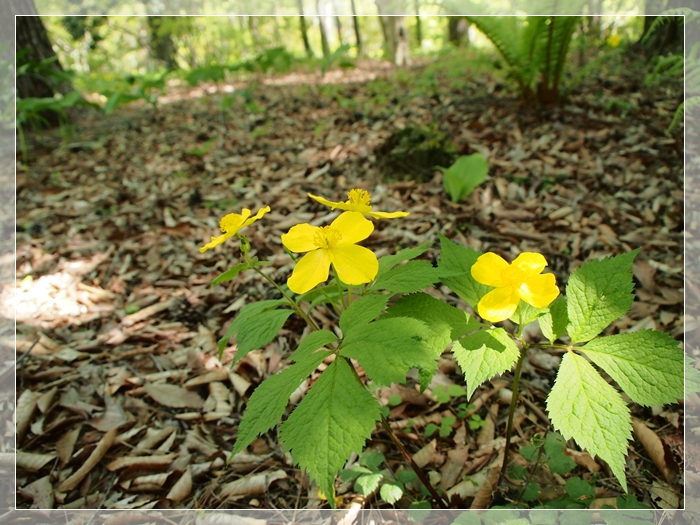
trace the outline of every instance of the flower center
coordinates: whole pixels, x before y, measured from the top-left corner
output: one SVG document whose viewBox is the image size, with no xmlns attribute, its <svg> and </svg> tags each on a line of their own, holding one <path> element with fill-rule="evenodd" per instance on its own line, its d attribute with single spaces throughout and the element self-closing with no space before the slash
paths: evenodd
<svg viewBox="0 0 700 525">
<path fill-rule="evenodd" d="M 314 236 L 313 243 L 318 247 L 324 249 L 332 248 L 341 240 L 342 236 L 340 231 L 330 226 L 324 226 L 317 230 Z"/>
<path fill-rule="evenodd" d="M 348 201 L 345 201 L 349 204 L 369 206 L 371 198 L 369 192 L 365 190 L 359 189 L 352 189 L 348 194 Z"/>
<path fill-rule="evenodd" d="M 503 283 L 514 288 L 519 288 L 522 284 L 525 279 L 524 272 L 516 267 L 510 266 L 501 272 L 501 278 Z"/>
<path fill-rule="evenodd" d="M 245 220 L 243 216 L 239 214 L 231 213 L 223 217 L 220 222 L 220 228 L 223 233 L 228 233 L 232 231 L 237 231 Z"/>
</svg>

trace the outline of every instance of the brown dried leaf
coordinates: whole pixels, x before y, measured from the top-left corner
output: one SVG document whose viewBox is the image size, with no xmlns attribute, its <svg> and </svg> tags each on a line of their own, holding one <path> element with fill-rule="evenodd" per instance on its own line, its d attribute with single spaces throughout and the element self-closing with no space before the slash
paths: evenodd
<svg viewBox="0 0 700 525">
<path fill-rule="evenodd" d="M 58 488 L 59 492 L 66 492 L 76 487 L 80 482 L 99 462 L 111 446 L 117 434 L 117 429 L 114 428 L 103 436 L 92 453 L 78 470 L 74 472 L 71 476 L 62 481 Z"/>
<path fill-rule="evenodd" d="M 17 435 L 18 444 L 22 442 L 37 409 L 37 401 L 41 396 L 41 394 L 28 389 L 23 391 L 17 401 L 16 417 Z"/>
<path fill-rule="evenodd" d="M 34 472 L 38 471 L 46 465 L 50 461 L 54 460 L 57 456 L 54 454 L 43 454 L 23 452 L 17 452 L 16 460 L 17 468 L 23 470 Z"/>
<path fill-rule="evenodd" d="M 107 470 L 114 471 L 124 468 L 131 467 L 143 467 L 151 469 L 155 467 L 166 467 L 171 464 L 176 454 L 167 454 L 165 455 L 139 456 L 129 456 L 117 458 L 106 466 Z"/>
<path fill-rule="evenodd" d="M 650 429 L 645 423 L 637 419 L 633 419 L 633 429 L 637 438 L 642 444 L 654 463 L 659 469 L 670 486 L 676 484 L 676 478 L 679 472 L 679 468 L 675 461 L 671 452 L 655 432 Z"/>
<path fill-rule="evenodd" d="M 200 385 L 210 383 L 216 381 L 223 381 L 229 378 L 229 371 L 225 368 L 218 368 L 199 376 L 194 378 L 187 381 L 183 386 L 186 388 L 190 389 Z"/>
<path fill-rule="evenodd" d="M 165 384 L 156 384 L 150 383 L 145 385 L 146 392 L 157 402 L 165 406 L 172 408 L 192 408 L 197 409 L 202 408 L 204 404 L 204 400 L 196 393 L 175 385 Z"/>
<path fill-rule="evenodd" d="M 37 509 L 52 509 L 54 504 L 54 498 L 53 487 L 50 480 L 50 476 L 46 476 L 36 480 L 30 484 L 19 489 L 19 493 L 25 498 L 33 500 L 30 508 Z"/>
<path fill-rule="evenodd" d="M 192 487 L 192 473 L 189 466 L 167 494 L 166 498 L 176 502 L 182 501 L 190 494 Z"/>
<path fill-rule="evenodd" d="M 266 492 L 270 484 L 277 480 L 286 478 L 288 474 L 283 470 L 277 470 L 275 471 L 268 471 L 264 473 L 254 474 L 223 485 L 219 495 L 223 498 L 231 498 L 238 499 L 245 496 L 262 494 Z"/>
<path fill-rule="evenodd" d="M 76 442 L 78 438 L 82 425 L 78 425 L 76 428 L 61 436 L 56 443 L 56 452 L 61 464 L 66 464 L 72 456 Z"/>
<path fill-rule="evenodd" d="M 481 485 L 470 507 L 472 509 L 484 509 L 489 507 L 491 502 L 493 491 L 498 482 L 500 476 L 500 472 L 504 459 L 504 450 L 501 450 L 495 461 L 488 466 L 489 472 L 486 482 Z"/>
<path fill-rule="evenodd" d="M 433 456 L 436 450 L 436 439 L 434 439 L 426 445 L 413 455 L 413 458 L 418 467 L 423 468 L 429 463 Z"/>
</svg>

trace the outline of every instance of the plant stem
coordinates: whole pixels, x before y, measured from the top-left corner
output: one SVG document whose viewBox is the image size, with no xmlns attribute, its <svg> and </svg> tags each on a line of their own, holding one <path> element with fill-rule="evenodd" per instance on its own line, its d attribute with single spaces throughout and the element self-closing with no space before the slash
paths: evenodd
<svg viewBox="0 0 700 525">
<path fill-rule="evenodd" d="M 515 371 L 512 389 L 512 398 L 509 411 L 506 433 L 506 439 L 503 463 L 500 478 L 502 479 L 506 472 L 508 461 L 508 457 L 515 411 L 517 405 L 519 381 L 522 369 L 523 362 L 527 349 L 526 345 L 521 352 Z"/>
<path fill-rule="evenodd" d="M 344 311 L 347 307 L 346 302 L 345 304 L 344 296 L 341 284 L 339 279 L 336 273 L 334 271 L 334 275 L 338 290 L 339 294 L 340 302 L 342 306 L 342 308 Z"/>
<path fill-rule="evenodd" d="M 318 328 L 314 322 L 303 311 L 297 304 L 277 283 L 264 273 L 258 268 L 254 266 L 246 253 L 246 260 L 251 264 L 251 268 L 276 288 L 285 298 L 290 304 L 295 311 L 302 317 L 309 327 L 313 330 L 318 330 Z"/>
<path fill-rule="evenodd" d="M 442 497 L 438 494 L 436 490 L 405 448 L 391 428 L 384 415 L 381 415 L 381 421 L 382 425 L 394 443 L 399 449 L 403 457 L 410 465 L 426 488 L 431 494 L 439 506 L 443 509 L 447 509 L 448 507 Z"/>
</svg>

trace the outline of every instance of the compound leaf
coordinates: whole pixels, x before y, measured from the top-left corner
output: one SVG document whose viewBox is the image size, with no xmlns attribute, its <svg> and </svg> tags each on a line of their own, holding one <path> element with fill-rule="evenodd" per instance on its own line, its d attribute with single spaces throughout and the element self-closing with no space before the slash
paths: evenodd
<svg viewBox="0 0 700 525">
<path fill-rule="evenodd" d="M 377 278 L 373 288 L 383 290 L 387 290 L 394 293 L 408 293 L 423 289 L 439 280 L 437 269 L 433 267 L 431 263 L 427 261 L 420 260 L 418 261 L 410 261 L 404 265 L 392 269 Z"/>
<path fill-rule="evenodd" d="M 395 254 L 383 256 L 378 259 L 379 266 L 378 271 L 378 278 L 398 264 L 404 261 L 414 259 L 417 257 L 430 250 L 432 243 L 425 243 L 417 247 L 402 250 Z"/>
<path fill-rule="evenodd" d="M 476 310 L 479 301 L 491 288 L 476 281 L 471 275 L 471 268 L 482 253 L 459 245 L 440 234 L 440 260 L 438 266 L 438 273 L 441 281 Z"/>
<path fill-rule="evenodd" d="M 367 295 L 357 299 L 346 309 L 341 313 L 339 324 L 343 334 L 347 334 L 354 327 L 367 324 L 377 318 L 383 311 L 390 297 L 389 295 Z"/>
<path fill-rule="evenodd" d="M 566 328 L 568 323 L 567 304 L 565 296 L 560 295 L 548 306 L 548 312 L 544 315 L 538 318 L 540 328 L 544 336 L 553 344 L 555 340 L 562 336 L 566 332 Z"/>
</svg>

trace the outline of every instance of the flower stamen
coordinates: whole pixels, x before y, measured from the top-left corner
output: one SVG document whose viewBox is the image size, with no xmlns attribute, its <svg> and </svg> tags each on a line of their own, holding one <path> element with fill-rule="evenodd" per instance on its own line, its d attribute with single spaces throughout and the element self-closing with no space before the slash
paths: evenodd
<svg viewBox="0 0 700 525">
<path fill-rule="evenodd" d="M 348 204 L 369 206 L 371 201 L 371 197 L 368 191 L 361 189 L 351 189 L 348 194 L 348 200 L 346 201 Z"/>
<path fill-rule="evenodd" d="M 324 226 L 317 230 L 314 236 L 313 242 L 318 248 L 327 249 L 333 248 L 342 238 L 341 232 L 330 226 Z"/>
</svg>

